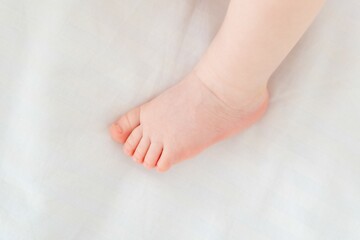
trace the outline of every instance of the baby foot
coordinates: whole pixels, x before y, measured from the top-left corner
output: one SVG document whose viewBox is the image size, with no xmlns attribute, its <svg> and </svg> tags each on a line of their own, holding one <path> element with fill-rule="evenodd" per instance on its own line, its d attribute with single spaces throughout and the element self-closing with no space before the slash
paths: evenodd
<svg viewBox="0 0 360 240">
<path fill-rule="evenodd" d="M 176 85 L 161 94 L 152 100 L 132 110 L 121 117 L 110 127 L 110 132 L 114 140 L 123 144 L 123 148 L 125 153 L 133 158 L 137 162 L 150 169 L 156 167 L 157 170 L 161 172 L 168 170 L 172 165 L 189 158 L 199 153 L 213 144 L 245 129 L 258 120 L 264 113 L 267 108 L 268 102 L 268 91 L 266 89 L 243 105 L 235 108 L 227 104 L 219 94 L 208 87 L 195 73 L 191 73 L 186 78 Z"/>
</svg>

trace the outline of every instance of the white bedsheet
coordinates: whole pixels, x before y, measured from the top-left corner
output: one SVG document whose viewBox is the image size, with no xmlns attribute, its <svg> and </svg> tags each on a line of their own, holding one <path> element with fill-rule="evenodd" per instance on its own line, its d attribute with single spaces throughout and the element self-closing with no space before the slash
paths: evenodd
<svg viewBox="0 0 360 240">
<path fill-rule="evenodd" d="M 181 79 L 192 67 L 211 41 L 225 13 L 227 1 L 217 0 L 0 0 L 0 240 L 7 240 L 75 240 L 204 239 L 315 239 L 360 239 L 360 2 L 356 0 L 329 0 L 316 21 L 272 78 L 270 87 L 272 94 L 271 106 L 265 117 L 256 125 L 242 134 L 220 143 L 194 159 L 178 165 L 165 174 L 148 171 L 133 162 L 123 154 L 120 147 L 110 139 L 107 126 L 121 114 L 152 97 Z"/>
</svg>

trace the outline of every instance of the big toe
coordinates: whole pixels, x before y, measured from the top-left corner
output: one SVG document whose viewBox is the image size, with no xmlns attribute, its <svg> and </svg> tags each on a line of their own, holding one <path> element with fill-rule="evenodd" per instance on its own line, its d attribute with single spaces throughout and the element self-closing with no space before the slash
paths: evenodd
<svg viewBox="0 0 360 240">
<path fill-rule="evenodd" d="M 119 118 L 119 119 L 110 126 L 110 131 L 112 138 L 116 141 L 121 143 L 125 143 L 130 134 L 140 123 L 140 107 L 137 107 L 127 113 Z"/>
</svg>

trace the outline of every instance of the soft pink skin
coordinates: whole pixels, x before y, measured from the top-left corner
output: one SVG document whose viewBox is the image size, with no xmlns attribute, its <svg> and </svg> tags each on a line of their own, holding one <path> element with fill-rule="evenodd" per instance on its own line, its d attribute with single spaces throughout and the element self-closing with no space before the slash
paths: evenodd
<svg viewBox="0 0 360 240">
<path fill-rule="evenodd" d="M 124 152 L 148 168 L 156 168 L 161 172 L 169 169 L 172 165 L 189 158 L 221 140 L 245 129 L 260 119 L 268 107 L 268 98 L 267 84 L 270 77 L 309 26 L 323 5 L 324 0 L 305 0 L 299 1 L 277 0 L 232 0 L 222 26 L 207 51 L 192 72 L 178 84 L 164 92 L 154 99 L 132 110 L 121 117 L 110 127 L 111 136 L 116 141 L 124 145 Z"/>
<path fill-rule="evenodd" d="M 229 136 L 239 132 L 248 127 L 262 116 L 267 107 L 268 98 L 267 95 L 261 96 L 254 105 L 254 102 L 246 108 L 238 109 L 234 109 L 230 107 L 223 102 L 202 83 L 198 78 L 191 74 L 178 84 L 164 92 L 153 100 L 139 107 L 134 109 L 119 119 L 116 124 L 113 124 L 110 129 L 113 139 L 124 144 L 124 152 L 128 155 L 133 157 L 136 162 L 141 163 L 148 168 L 156 167 L 160 171 L 166 171 L 174 164 L 191 157 L 199 153 L 211 145 Z"/>
</svg>

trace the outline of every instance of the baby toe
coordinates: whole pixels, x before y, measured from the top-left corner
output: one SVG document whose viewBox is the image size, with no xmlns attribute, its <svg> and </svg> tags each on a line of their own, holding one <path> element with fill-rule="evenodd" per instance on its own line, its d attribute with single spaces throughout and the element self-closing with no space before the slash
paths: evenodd
<svg viewBox="0 0 360 240">
<path fill-rule="evenodd" d="M 136 162 L 141 164 L 142 163 L 143 163 L 145 156 L 150 146 L 150 138 L 143 136 L 135 151 L 133 157 Z"/>
<path fill-rule="evenodd" d="M 147 153 L 145 157 L 144 164 L 145 167 L 149 169 L 155 167 L 158 160 L 159 159 L 163 149 L 162 144 L 156 142 L 152 142 Z"/>
<path fill-rule="evenodd" d="M 166 150 L 167 149 L 163 149 L 163 151 L 157 163 L 156 168 L 158 172 L 164 172 L 170 169 L 171 167 L 171 160 L 169 155 Z"/>
<path fill-rule="evenodd" d="M 140 141 L 142 137 L 142 128 L 140 125 L 133 130 L 127 139 L 125 143 L 123 148 L 125 153 L 130 156 L 132 156 Z"/>
<path fill-rule="evenodd" d="M 117 141 L 124 144 L 131 133 L 140 123 L 140 109 L 141 108 L 137 107 L 127 113 L 119 118 L 112 126 L 112 130 L 111 130 L 113 138 Z"/>
</svg>

